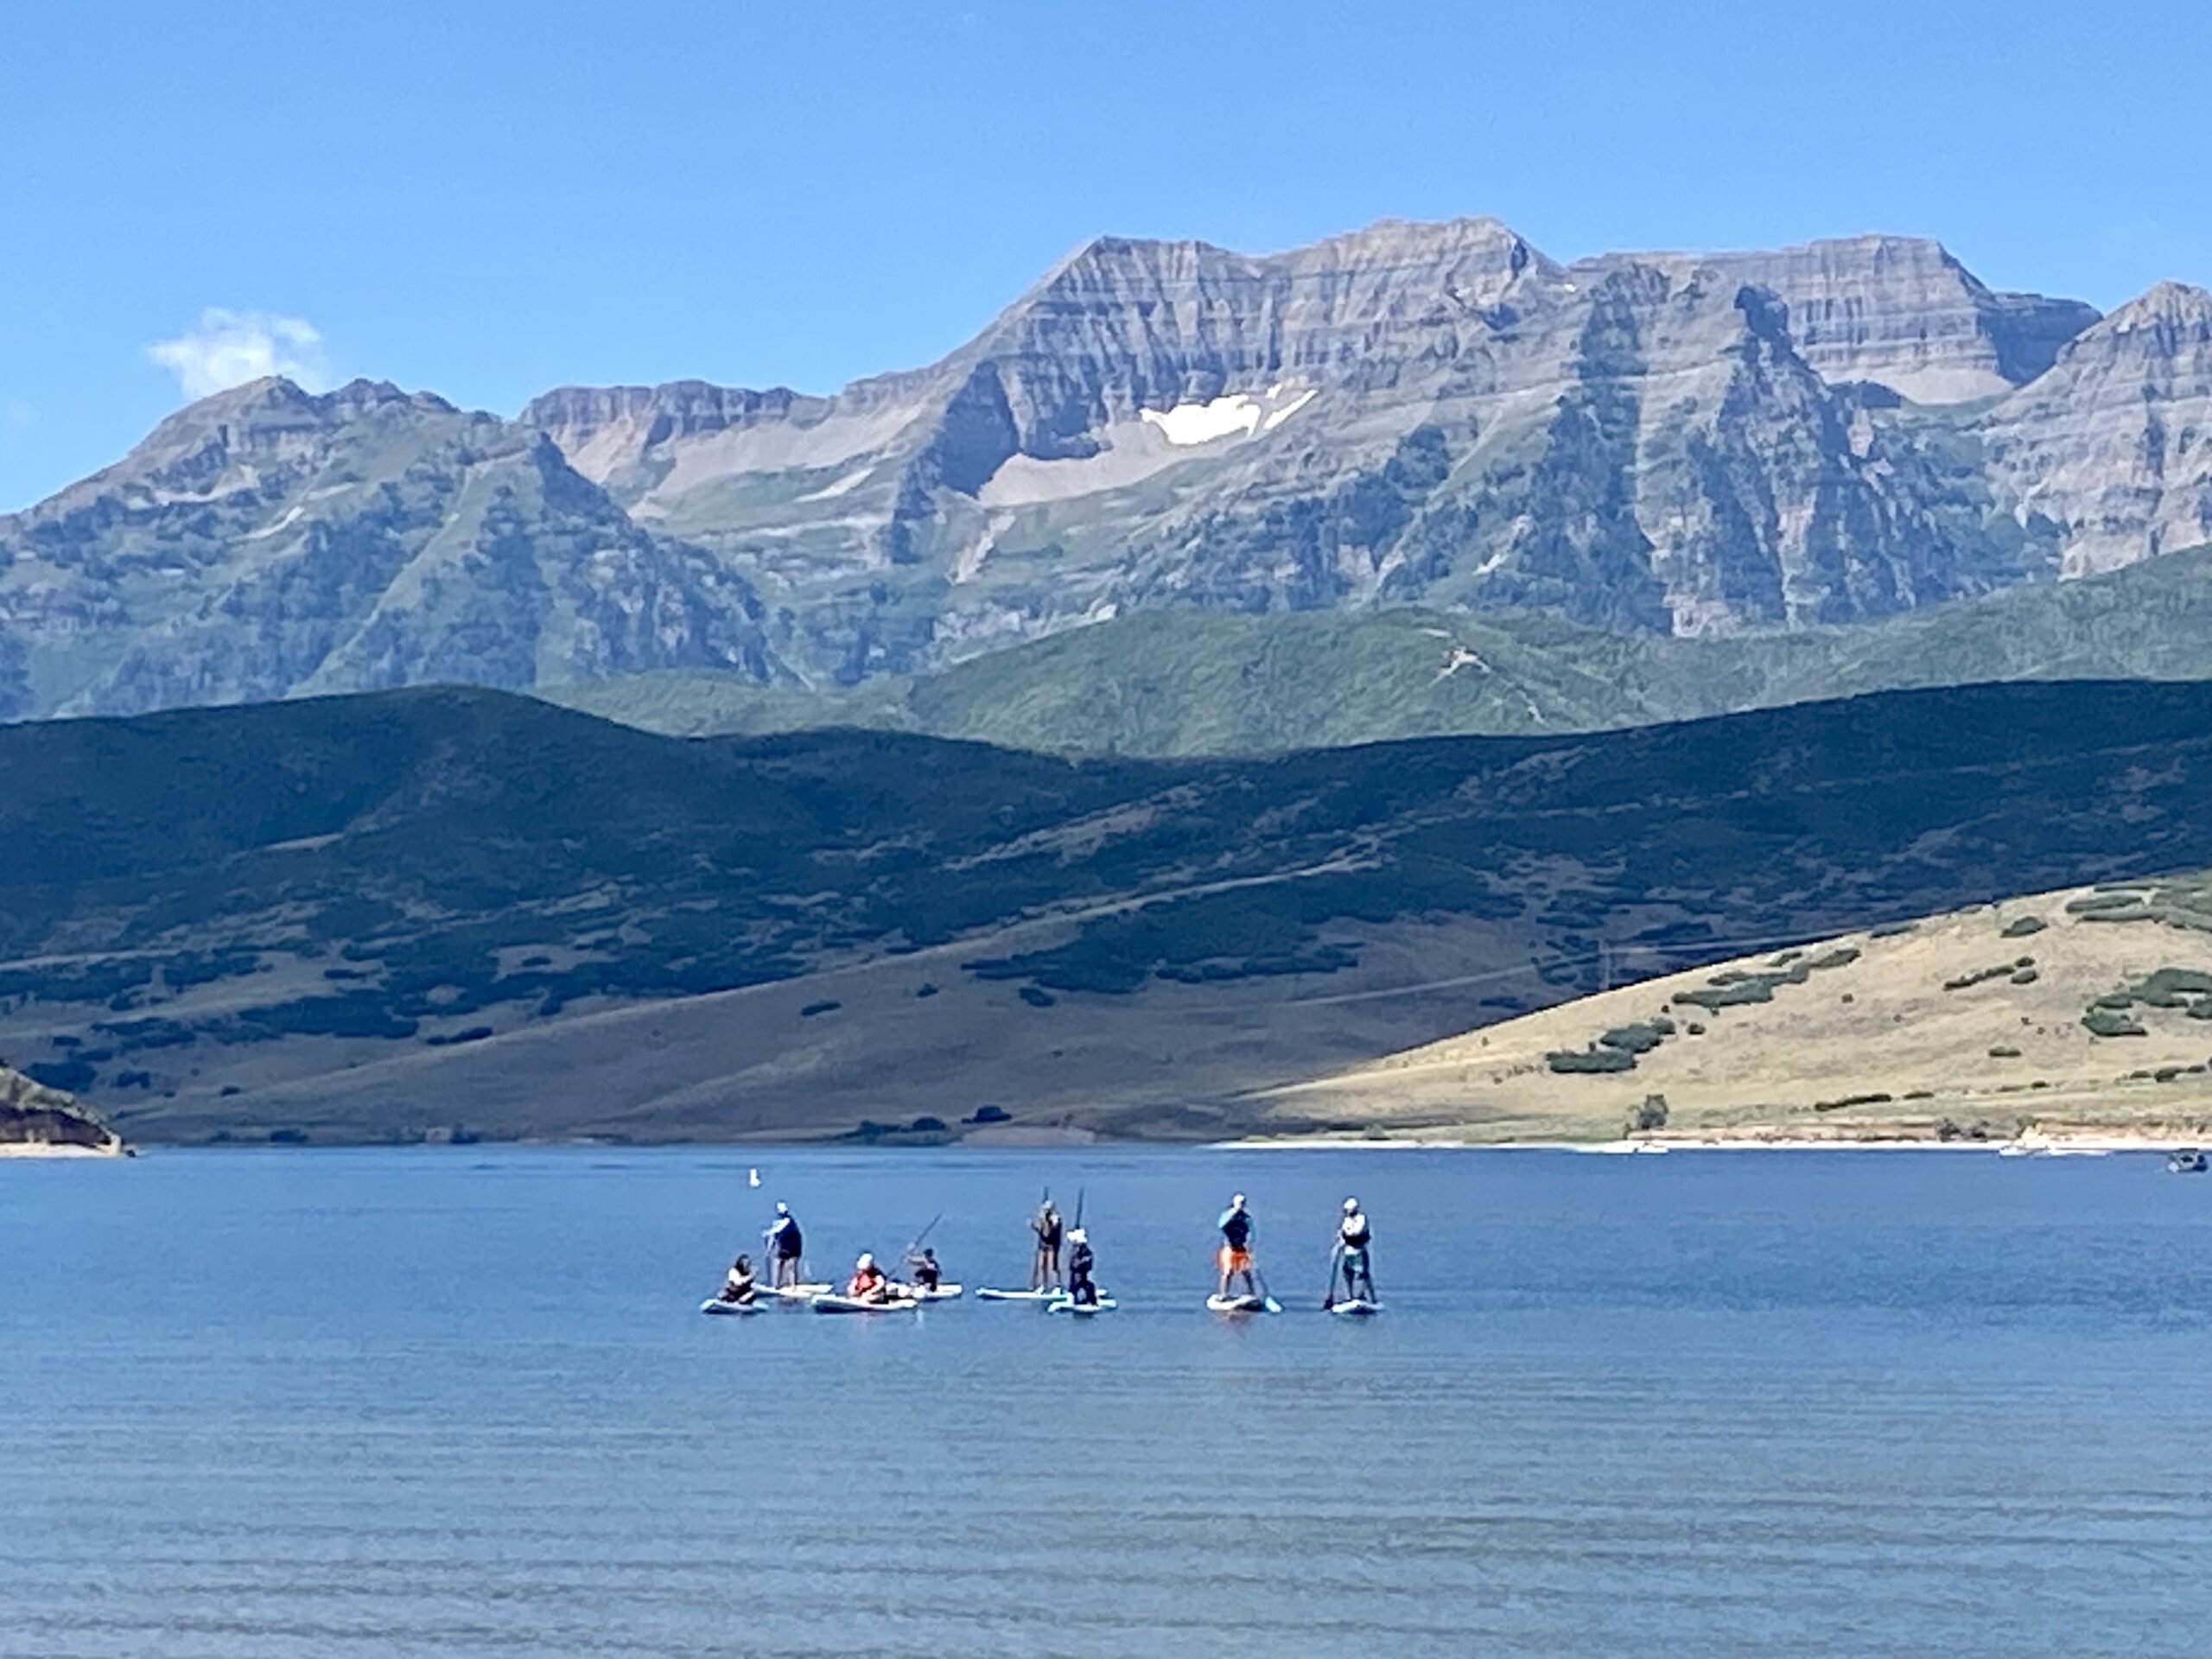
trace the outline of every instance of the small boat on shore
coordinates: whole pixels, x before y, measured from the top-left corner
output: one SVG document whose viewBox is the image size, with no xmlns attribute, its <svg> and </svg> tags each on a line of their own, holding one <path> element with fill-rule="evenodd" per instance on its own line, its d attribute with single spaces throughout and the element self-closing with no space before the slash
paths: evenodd
<svg viewBox="0 0 2212 1659">
<path fill-rule="evenodd" d="M 2177 1148 L 2168 1155 L 2167 1166 L 2170 1173 L 2202 1174 L 2212 1167 L 2212 1161 L 2202 1149 Z"/>
</svg>

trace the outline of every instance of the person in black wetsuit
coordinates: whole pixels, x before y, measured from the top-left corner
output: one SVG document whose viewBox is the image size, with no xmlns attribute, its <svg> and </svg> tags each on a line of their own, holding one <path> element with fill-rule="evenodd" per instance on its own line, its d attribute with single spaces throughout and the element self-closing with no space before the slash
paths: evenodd
<svg viewBox="0 0 2212 1659">
<path fill-rule="evenodd" d="M 779 1289 L 800 1283 L 803 1237 L 800 1228 L 785 1203 L 779 1202 L 775 1207 L 775 1219 L 766 1235 L 772 1262 L 772 1287 Z"/>
<path fill-rule="evenodd" d="M 1067 1237 L 1071 1248 L 1068 1261 L 1068 1289 L 1070 1300 L 1077 1306 L 1097 1306 L 1100 1294 L 1093 1279 L 1096 1257 L 1084 1229 L 1077 1227 L 1068 1231 Z"/>
<path fill-rule="evenodd" d="M 1062 1217 L 1046 1196 L 1031 1225 L 1036 1238 L 1036 1249 L 1030 1283 L 1032 1290 L 1056 1289 L 1062 1286 L 1061 1254 L 1065 1230 Z"/>
</svg>

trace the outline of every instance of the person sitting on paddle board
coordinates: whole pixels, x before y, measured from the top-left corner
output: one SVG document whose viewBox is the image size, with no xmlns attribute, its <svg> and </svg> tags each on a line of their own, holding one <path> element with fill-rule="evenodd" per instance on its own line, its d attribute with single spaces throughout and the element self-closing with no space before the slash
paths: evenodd
<svg viewBox="0 0 2212 1659">
<path fill-rule="evenodd" d="M 1344 1199 L 1336 1247 L 1346 1300 L 1376 1302 L 1370 1261 L 1371 1226 L 1355 1198 Z"/>
<path fill-rule="evenodd" d="M 1092 1277 L 1095 1265 L 1095 1255 L 1084 1229 L 1078 1225 L 1066 1234 L 1071 1248 L 1068 1262 L 1068 1290 L 1071 1301 L 1078 1306 L 1096 1306 L 1099 1300 L 1099 1294 Z"/>
<path fill-rule="evenodd" d="M 749 1306 L 755 1299 L 756 1294 L 753 1270 L 748 1255 L 740 1254 L 728 1272 L 718 1300 L 725 1303 Z"/>
<path fill-rule="evenodd" d="M 1217 1224 L 1224 1241 L 1219 1255 L 1220 1277 L 1219 1297 L 1225 1301 L 1230 1296 L 1232 1279 L 1242 1277 L 1247 1295 L 1259 1294 L 1250 1245 L 1254 1230 L 1254 1219 L 1246 1206 L 1245 1195 L 1234 1193 L 1229 1208 L 1223 1212 Z"/>
<path fill-rule="evenodd" d="M 857 1261 L 855 1269 L 847 1287 L 846 1294 L 851 1300 L 874 1302 L 889 1300 L 888 1281 L 870 1253 L 861 1253 Z"/>
<path fill-rule="evenodd" d="M 779 1289 L 800 1283 L 800 1260 L 804 1244 L 800 1228 L 786 1204 L 779 1201 L 775 1207 L 775 1219 L 766 1235 L 772 1259 L 772 1285 Z"/>
<path fill-rule="evenodd" d="M 1057 1288 L 1062 1284 L 1061 1255 L 1064 1231 L 1063 1219 L 1047 1195 L 1031 1224 L 1038 1242 L 1030 1284 L 1033 1290 Z"/>
<path fill-rule="evenodd" d="M 906 1263 L 912 1281 L 918 1288 L 925 1291 L 936 1291 L 942 1282 L 942 1268 L 934 1255 L 933 1247 L 924 1247 L 917 1253 L 908 1253 Z"/>
</svg>

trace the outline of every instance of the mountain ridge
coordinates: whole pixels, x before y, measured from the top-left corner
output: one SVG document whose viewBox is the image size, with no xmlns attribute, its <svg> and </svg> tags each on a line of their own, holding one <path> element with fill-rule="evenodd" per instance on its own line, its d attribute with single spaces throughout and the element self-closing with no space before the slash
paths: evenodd
<svg viewBox="0 0 2212 1659">
<path fill-rule="evenodd" d="M 1543 610 L 1617 632 L 1700 636 L 1845 624 L 2122 566 L 2212 539 L 2212 296 L 2164 283 L 2116 312 L 1990 288 L 1933 239 L 1869 234 L 1755 252 L 1603 254 L 1560 264 L 1496 219 L 1382 223 L 1272 255 L 1114 236 L 1084 243 L 944 359 L 818 394 L 709 385 L 553 388 L 510 422 L 365 381 L 315 398 L 265 384 L 178 411 L 125 460 L 0 524 L 0 717 L 417 683 L 480 661 L 486 682 L 514 687 L 679 666 L 732 668 L 760 681 L 845 684 L 919 671 L 1138 608 Z"/>
</svg>

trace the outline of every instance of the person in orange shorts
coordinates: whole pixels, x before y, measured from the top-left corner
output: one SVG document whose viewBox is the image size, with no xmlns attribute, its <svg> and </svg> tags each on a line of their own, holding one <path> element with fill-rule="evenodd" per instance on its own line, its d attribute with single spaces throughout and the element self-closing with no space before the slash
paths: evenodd
<svg viewBox="0 0 2212 1659">
<path fill-rule="evenodd" d="M 1255 1225 L 1243 1193 L 1233 1194 L 1229 1208 L 1224 1211 L 1217 1224 L 1224 1240 L 1219 1254 L 1220 1281 L 1218 1295 L 1224 1300 L 1230 1297 L 1232 1281 L 1241 1277 L 1246 1295 L 1259 1295 L 1250 1245 Z"/>
</svg>

